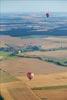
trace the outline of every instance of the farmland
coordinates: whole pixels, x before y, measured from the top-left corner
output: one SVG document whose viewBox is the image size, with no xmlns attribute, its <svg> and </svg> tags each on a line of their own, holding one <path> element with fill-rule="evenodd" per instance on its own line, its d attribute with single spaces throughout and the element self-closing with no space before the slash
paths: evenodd
<svg viewBox="0 0 67 100">
<path fill-rule="evenodd" d="M 29 95 L 29 100 L 40 100 L 38 99 L 45 100 L 67 100 L 67 94 L 66 96 L 67 88 L 67 38 L 65 37 L 53 37 L 39 38 L 41 37 L 33 38 L 19 38 L 7 36 L 0 36 L 0 73 L 0 77 L 1 77 L 0 81 L 0 85 L 1 93 L 5 98 L 5 100 L 18 100 L 19 96 L 20 98 L 20 100 L 27 100 Z M 28 71 L 33 72 L 35 76 L 34 77 L 31 81 L 28 79 L 26 75 Z M 61 43 L 62 40 L 62 45 Z M 24 97 L 23 95 L 24 93 Z"/>
</svg>

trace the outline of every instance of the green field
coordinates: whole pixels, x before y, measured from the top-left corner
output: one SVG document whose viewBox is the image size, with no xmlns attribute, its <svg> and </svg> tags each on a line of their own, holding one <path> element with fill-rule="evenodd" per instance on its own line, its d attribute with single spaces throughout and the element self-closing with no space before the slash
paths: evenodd
<svg viewBox="0 0 67 100">
<path fill-rule="evenodd" d="M 0 51 L 0 56 L 6 57 L 10 54 L 8 52 Z"/>
<path fill-rule="evenodd" d="M 49 62 L 59 65 L 67 67 L 67 58 L 56 58 L 52 57 L 54 58 L 50 57 L 40 57 L 40 60 Z"/>
<path fill-rule="evenodd" d="M 13 59 L 17 57 L 18 56 L 12 56 L 11 57 L 10 52 L 0 51 L 0 56 L 1 60 L 4 59 Z"/>
</svg>

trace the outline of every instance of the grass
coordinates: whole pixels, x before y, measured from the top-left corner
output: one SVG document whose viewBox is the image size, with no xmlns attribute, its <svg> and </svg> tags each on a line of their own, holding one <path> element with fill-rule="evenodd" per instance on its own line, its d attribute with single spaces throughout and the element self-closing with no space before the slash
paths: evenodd
<svg viewBox="0 0 67 100">
<path fill-rule="evenodd" d="M 59 58 L 61 59 L 57 58 L 47 57 L 41 57 L 41 60 L 53 63 L 55 63 L 55 64 L 67 67 L 67 58 L 62 58 L 64 59 Z"/>
<path fill-rule="evenodd" d="M 5 57 L 9 55 L 9 53 L 8 52 L 0 51 L 0 56 L 4 56 Z"/>
<path fill-rule="evenodd" d="M 60 62 L 62 65 L 67 66 L 67 57 L 66 59 L 62 59 Z"/>
<path fill-rule="evenodd" d="M 8 82 L 17 81 L 17 79 L 13 76 L 8 73 L 7 72 L 0 69 L 0 83 L 4 83 Z"/>
<path fill-rule="evenodd" d="M 59 85 L 57 86 L 52 86 L 40 87 L 35 87 L 31 89 L 34 90 L 47 90 L 60 89 L 64 89 L 65 88 L 66 90 L 67 86 L 67 85 Z"/>
<path fill-rule="evenodd" d="M 14 59 L 18 56 L 11 56 L 9 52 L 1 51 L 0 52 L 0 57 L 2 57 L 4 59 Z"/>
</svg>

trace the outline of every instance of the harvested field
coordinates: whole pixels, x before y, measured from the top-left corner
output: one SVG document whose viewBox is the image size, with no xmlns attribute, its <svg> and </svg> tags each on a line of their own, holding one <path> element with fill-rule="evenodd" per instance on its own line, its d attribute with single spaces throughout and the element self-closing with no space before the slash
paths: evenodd
<svg viewBox="0 0 67 100">
<path fill-rule="evenodd" d="M 29 87 L 33 89 L 33 91 L 37 96 L 41 98 L 41 100 L 67 100 L 67 72 L 61 72 L 59 73 L 53 73 L 55 74 L 51 73 L 53 74 L 41 75 L 35 75 L 34 79 L 33 79 L 30 81 L 23 76 L 22 77 L 18 77 L 19 79 L 23 81 L 24 79 L 25 83 L 27 83 Z"/>
<path fill-rule="evenodd" d="M 67 38 L 65 37 L 47 37 L 37 38 L 39 37 L 35 38 L 20 38 L 8 36 L 3 35 L 5 36 L 0 36 L 0 39 L 1 47 L 4 46 L 6 45 L 4 44 L 11 44 L 19 46 L 22 46 L 31 45 L 29 44 L 34 45 L 41 45 L 42 47 L 47 49 L 48 48 L 56 48 L 61 47 L 61 42 L 62 40 L 62 45 L 63 47 L 67 47 Z"/>
<path fill-rule="evenodd" d="M 9 75 L 11 74 L 5 71 L 0 69 L 0 83 L 7 83 L 8 82 L 17 81 L 18 79 L 11 75 Z"/>
<path fill-rule="evenodd" d="M 63 58 L 63 59 L 67 59 L 67 51 L 65 48 L 64 50 L 60 49 L 62 50 L 52 51 L 43 51 L 27 52 L 21 53 L 28 56 L 32 56 L 32 58 L 28 58 L 18 57 L 16 54 L 16 57 L 12 57 L 12 59 L 11 60 L 9 56 L 8 58 L 8 54 L 3 52 L 0 52 L 0 77 L 2 77 L 2 79 L 0 81 L 0 87 L 1 93 L 5 98 L 5 100 L 39 100 L 40 97 L 41 99 L 42 100 L 67 100 L 67 94 L 66 96 L 67 90 L 67 67 L 60 66 L 55 64 L 44 61 L 37 59 L 33 58 L 33 56 L 46 56 L 53 57 L 58 59 Z M 61 48 L 61 46 L 66 48 L 67 46 L 67 38 L 63 37 L 53 37 L 31 38 L 19 38 L 7 36 L 0 36 L 0 47 L 6 47 L 6 44 L 9 44 L 9 46 L 19 46 L 21 47 L 29 45 L 38 45 L 42 47 L 43 48 L 48 49 L 57 48 Z M 26 75 L 29 71 L 34 73 L 35 77 L 30 81 L 27 77 Z M 4 59 L 5 58 L 7 59 Z"/>
<path fill-rule="evenodd" d="M 19 79 L 23 81 L 23 80 L 27 83 L 29 87 L 33 89 L 33 91 L 37 96 L 41 98 L 41 100 L 67 100 L 67 93 L 66 95 L 67 91 L 67 72 L 61 72 L 59 73 L 53 73 L 55 74 L 51 73 L 53 74 L 41 75 L 35 75 L 34 79 L 33 79 L 30 81 L 26 78 L 24 76 L 20 77 L 18 77 Z"/>
<path fill-rule="evenodd" d="M 36 74 L 48 74 L 53 73 L 64 72 L 65 71 L 66 73 L 67 69 L 66 67 L 63 67 L 53 64 L 43 61 L 37 60 L 38 59 L 26 58 L 17 58 L 15 59 L 10 59 L 4 60 L 0 62 L 0 68 L 8 72 L 8 73 L 12 73 L 11 74 L 16 76 L 20 75 L 24 75 L 29 71 L 34 72 Z"/>
<path fill-rule="evenodd" d="M 0 90 L 1 94 L 5 99 L 6 100 L 20 100 L 18 99 L 23 100 L 41 100 L 37 97 L 39 96 L 36 96 L 28 86 L 22 82 L 19 81 L 17 82 L 8 83 L 4 84 L 0 84 L 1 85 Z"/>
<path fill-rule="evenodd" d="M 67 89 L 58 89 L 54 90 L 34 90 L 34 92 L 37 96 L 41 98 L 41 100 L 67 100 Z"/>
<path fill-rule="evenodd" d="M 57 51 L 43 51 L 45 52 L 39 51 L 29 52 L 25 53 L 26 55 L 31 56 L 45 56 L 49 57 L 62 58 L 67 58 L 67 50 L 59 50 Z"/>
<path fill-rule="evenodd" d="M 53 73 L 55 74 L 51 73 L 53 74 L 41 75 L 35 75 L 34 79 L 31 81 L 30 81 L 26 78 L 23 76 L 17 77 L 21 80 L 23 80 L 30 86 L 28 87 L 35 88 L 40 87 L 44 87 L 57 86 L 62 86 L 67 85 L 67 72 L 62 72 L 58 73 Z M 31 84 L 32 84 L 32 85 L 31 86 Z"/>
</svg>

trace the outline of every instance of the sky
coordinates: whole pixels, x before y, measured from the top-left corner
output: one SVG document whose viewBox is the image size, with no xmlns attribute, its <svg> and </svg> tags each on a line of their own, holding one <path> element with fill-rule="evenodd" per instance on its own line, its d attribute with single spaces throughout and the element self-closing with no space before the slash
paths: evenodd
<svg viewBox="0 0 67 100">
<path fill-rule="evenodd" d="M 31 12 L 44 12 L 42 11 L 47 12 L 67 12 L 67 0 L 0 0 L 0 6 L 1 8 L 0 13 L 16 13 Z"/>
</svg>

